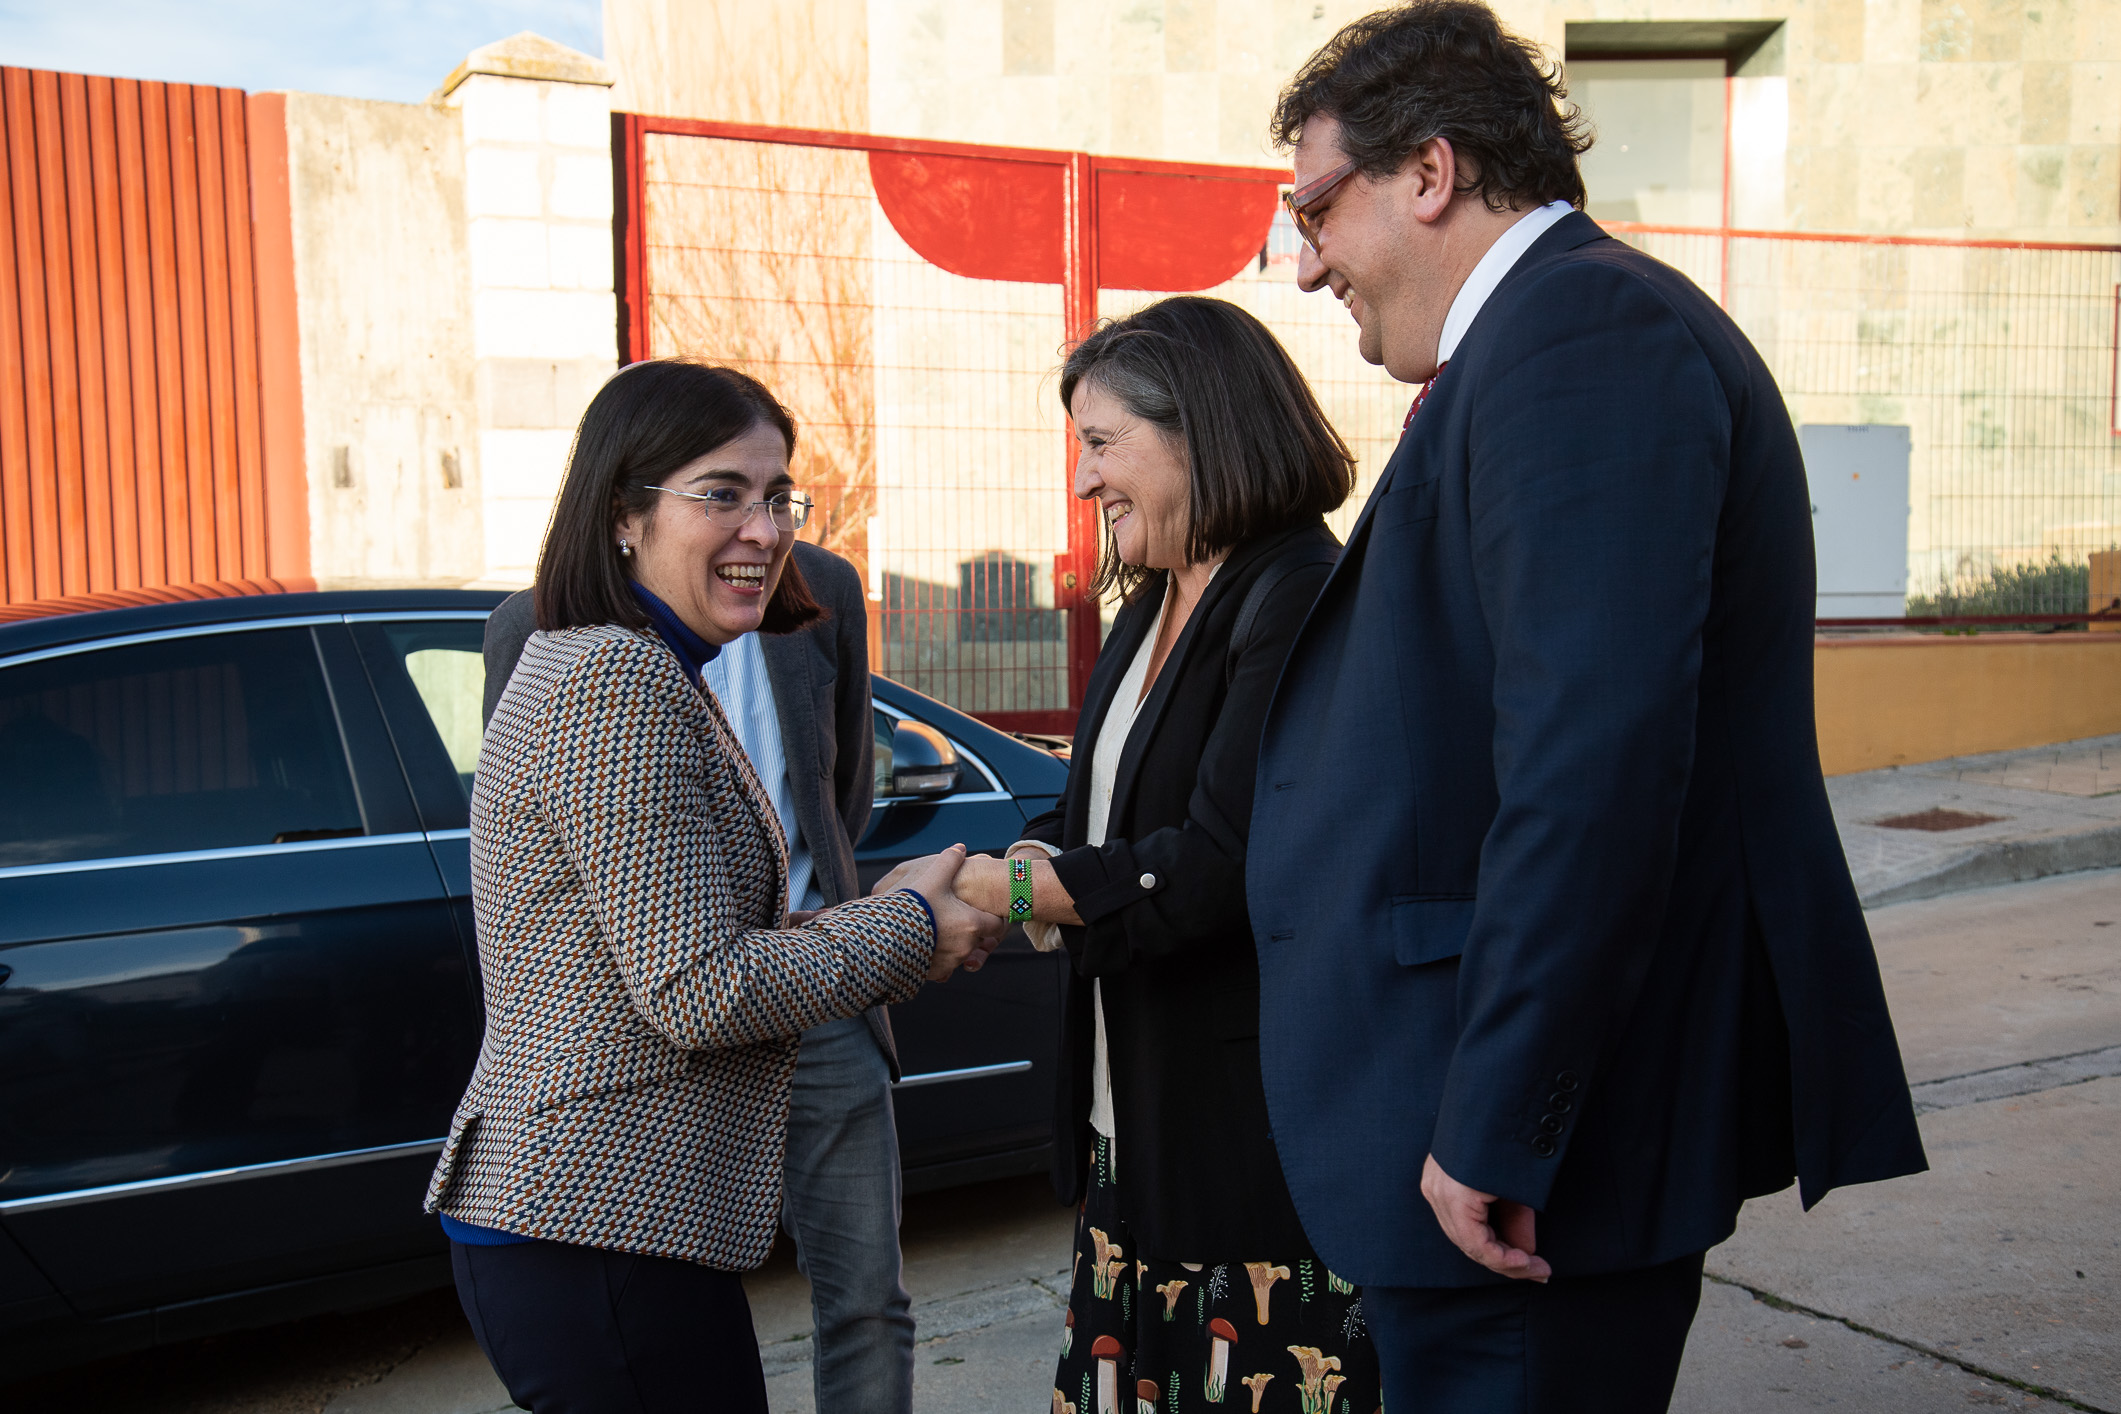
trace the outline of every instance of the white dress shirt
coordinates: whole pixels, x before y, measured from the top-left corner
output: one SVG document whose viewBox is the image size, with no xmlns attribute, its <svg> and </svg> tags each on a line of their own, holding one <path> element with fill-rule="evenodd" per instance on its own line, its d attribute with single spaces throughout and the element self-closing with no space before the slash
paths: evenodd
<svg viewBox="0 0 2121 1414">
<path fill-rule="evenodd" d="M 772 686 L 757 633 L 747 633 L 730 642 L 703 668 L 702 679 L 721 704 L 779 818 L 788 847 L 788 897 L 790 910 L 813 910 L 825 907 L 825 896 L 815 880 L 814 862 L 797 817 Z"/>
<path fill-rule="evenodd" d="M 1454 300 L 1442 328 L 1437 355 L 1439 363 L 1449 360 L 1495 288 L 1539 237 L 1576 208 L 1559 199 L 1525 213 L 1501 235 L 1477 263 Z"/>
</svg>

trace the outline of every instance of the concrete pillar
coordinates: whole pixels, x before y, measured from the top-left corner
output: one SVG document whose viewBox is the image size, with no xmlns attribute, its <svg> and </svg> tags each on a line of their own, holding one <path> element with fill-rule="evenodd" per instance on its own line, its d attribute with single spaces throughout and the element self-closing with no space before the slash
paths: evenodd
<svg viewBox="0 0 2121 1414">
<path fill-rule="evenodd" d="M 508 587 L 529 584 L 578 420 L 589 399 L 616 368 L 617 341 L 613 270 L 609 71 L 601 61 L 529 32 L 475 50 L 444 84 L 438 98 L 462 114 L 485 551 L 484 583 Z"/>
</svg>

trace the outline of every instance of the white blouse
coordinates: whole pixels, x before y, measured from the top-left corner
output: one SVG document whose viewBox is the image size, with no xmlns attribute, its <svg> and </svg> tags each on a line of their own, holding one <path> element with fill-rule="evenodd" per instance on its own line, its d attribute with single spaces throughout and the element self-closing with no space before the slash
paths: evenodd
<svg viewBox="0 0 2121 1414">
<path fill-rule="evenodd" d="M 1087 808 L 1087 845 L 1097 847 L 1106 842 L 1117 769 L 1146 694 L 1144 690 L 1149 668 L 1173 594 L 1169 584 L 1155 623 L 1143 639 L 1118 686 L 1098 734 L 1091 759 Z M 1115 1132 L 1108 1047 L 1099 981 L 1093 978 L 1094 1043 L 1092 1077 L 1093 1092 L 1090 1120 L 1093 1129 L 1107 1140 L 1108 1161 L 1116 1168 Z M 1025 924 L 1027 937 L 1038 951 L 1053 951 L 1062 946 L 1058 925 L 1036 921 Z M 1019 841 L 1044 849 L 1050 858 L 1061 850 L 1039 841 Z"/>
</svg>

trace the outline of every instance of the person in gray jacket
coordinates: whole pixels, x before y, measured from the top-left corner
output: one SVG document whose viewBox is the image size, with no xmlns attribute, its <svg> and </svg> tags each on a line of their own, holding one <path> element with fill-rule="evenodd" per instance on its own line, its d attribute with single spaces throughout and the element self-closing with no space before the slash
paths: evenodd
<svg viewBox="0 0 2121 1414">
<path fill-rule="evenodd" d="M 803 1034 L 790 1101 L 782 1219 L 813 1292 L 815 1400 L 820 1414 L 907 1414 L 911 1407 L 914 1323 L 901 1277 L 899 1159 L 889 1086 L 899 1072 L 888 1015 L 881 1005 L 858 1017 L 826 1023 Z M 797 542 L 794 562 L 827 615 L 808 628 L 788 635 L 747 634 L 726 646 L 704 672 L 779 813 L 790 847 L 790 908 L 815 911 L 860 896 L 852 845 L 865 831 L 872 804 L 874 759 L 863 584 L 852 564 L 819 546 Z M 536 624 L 530 590 L 509 597 L 489 617 L 484 638 L 485 714 L 489 719 Z"/>
</svg>

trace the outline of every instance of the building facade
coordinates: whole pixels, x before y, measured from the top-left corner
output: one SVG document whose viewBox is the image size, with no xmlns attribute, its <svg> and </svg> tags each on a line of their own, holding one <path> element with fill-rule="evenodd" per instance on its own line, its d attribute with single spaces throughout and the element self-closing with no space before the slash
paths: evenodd
<svg viewBox="0 0 2121 1414">
<path fill-rule="evenodd" d="M 1714 96 L 1701 100 L 1707 139 L 1675 164 L 1693 190 L 1722 186 L 1721 130 L 1729 126 L 1730 225 L 1802 231 L 2121 242 L 2121 0 L 1796 0 L 1772 5 L 1716 0 L 1501 0 L 1503 20 L 1567 65 L 1602 137 L 1590 173 L 1622 183 L 1606 199 L 1632 200 L 1631 172 L 1615 149 L 1659 140 L 1651 124 L 1703 78 L 1731 78 L 1727 116 Z M 618 77 L 614 106 L 650 112 L 1206 162 L 1255 163 L 1273 158 L 1265 127 L 1278 88 L 1342 24 L 1374 8 L 1360 0 L 1016 0 L 795 0 L 770 6 L 606 0 L 606 54 Z M 1678 184 L 1654 168 L 1643 185 Z M 1601 116 L 1601 88 L 1615 100 Z"/>
<path fill-rule="evenodd" d="M 921 259 L 871 198 L 866 160 L 810 148 L 669 140 L 649 152 L 647 187 L 613 165 L 611 113 L 630 112 L 1199 163 L 1283 166 L 1265 131 L 1276 93 L 1296 67 L 1364 6 L 1344 0 L 783 0 L 607 0 L 602 61 L 528 34 L 481 48 L 420 105 L 289 94 L 209 97 L 230 152 L 255 151 L 254 175 L 199 169 L 201 181 L 282 183 L 254 191 L 255 300 L 233 279 L 237 356 L 255 309 L 257 360 L 230 364 L 236 425 L 263 429 L 224 455 L 210 430 L 191 437 L 188 505 L 225 483 L 247 509 L 216 559 L 208 524 L 161 533 L 133 488 L 105 493 L 119 518 L 82 552 L 10 543 L 11 599 L 216 564 L 215 574 L 308 572 L 325 583 L 527 583 L 580 411 L 621 358 L 612 233 L 617 200 L 639 200 L 672 299 L 772 290 L 780 309 L 740 338 L 669 320 L 652 351 L 735 357 L 773 342 L 817 456 L 829 454 L 835 544 L 864 564 L 877 602 L 1028 614 L 1018 642 L 1044 641 L 1067 542 L 1062 418 L 1049 381 L 1065 337 L 1058 286 L 964 279 Z M 1770 359 L 1800 423 L 1908 428 L 1905 578 L 1918 596 L 2052 559 L 2072 565 L 2121 538 L 2114 253 L 2121 240 L 2121 0 L 1797 0 L 1774 8 L 1712 0 L 1505 0 L 1502 17 L 1560 62 L 1598 137 L 1585 162 L 1592 214 L 1716 292 Z M 1214 290 L 1256 311 L 1290 344 L 1361 458 L 1365 487 L 1390 453 L 1404 395 L 1356 358 L 1340 310 L 1293 290 L 1294 234 L 1276 224 L 1256 261 Z M 91 122 L 131 89 L 25 77 L 8 115 L 19 193 L 41 180 L 33 110 Z M 96 522 L 98 465 L 132 458 L 134 485 L 168 460 L 114 421 L 103 442 L 51 445 L 54 508 L 73 492 Z M 24 304 L 24 343 L 89 368 L 89 344 L 38 333 Z M 1117 314 L 1152 293 L 1106 289 L 1098 308 Z M 47 287 L 60 267 L 16 242 Z M 45 473 L 29 435 L 27 498 Z"/>
</svg>

